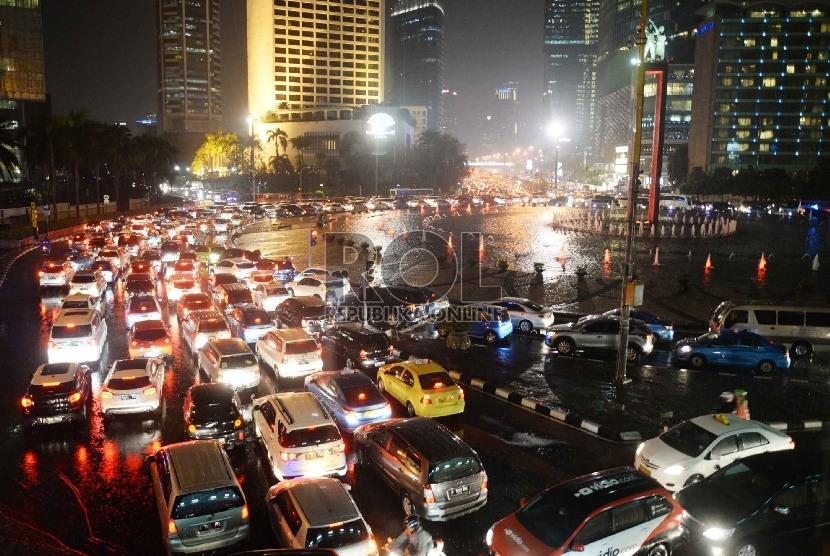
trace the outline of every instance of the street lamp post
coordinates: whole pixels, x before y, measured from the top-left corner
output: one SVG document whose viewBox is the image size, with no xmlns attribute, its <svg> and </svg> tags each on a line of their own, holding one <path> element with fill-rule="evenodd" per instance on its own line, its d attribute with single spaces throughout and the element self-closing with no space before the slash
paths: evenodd
<svg viewBox="0 0 830 556">
<path fill-rule="evenodd" d="M 554 192 L 558 191 L 558 168 L 559 148 L 563 130 L 562 123 L 555 121 L 549 126 L 549 134 L 552 138 L 554 142 L 555 156 L 554 181 Z"/>
</svg>

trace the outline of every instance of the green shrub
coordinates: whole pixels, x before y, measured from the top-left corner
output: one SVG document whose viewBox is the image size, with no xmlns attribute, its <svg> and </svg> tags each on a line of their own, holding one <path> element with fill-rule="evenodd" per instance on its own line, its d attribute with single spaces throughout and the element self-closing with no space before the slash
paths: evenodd
<svg viewBox="0 0 830 556">
<path fill-rule="evenodd" d="M 498 268 L 503 271 L 505 271 L 509 268 L 510 264 L 509 261 L 505 260 L 499 260 L 497 264 Z"/>
</svg>

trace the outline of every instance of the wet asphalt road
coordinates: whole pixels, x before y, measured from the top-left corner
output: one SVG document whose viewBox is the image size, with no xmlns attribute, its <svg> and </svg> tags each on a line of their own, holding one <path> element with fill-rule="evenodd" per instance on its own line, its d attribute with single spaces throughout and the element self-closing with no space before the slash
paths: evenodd
<svg viewBox="0 0 830 556">
<path fill-rule="evenodd" d="M 6 518 L 25 525 L 27 531 L 65 549 L 90 554 L 161 554 L 160 528 L 144 457 L 154 452 L 159 446 L 184 440 L 181 393 L 196 381 L 196 373 L 188 357 L 183 356 L 175 314 L 167 318 L 176 349 L 165 381 L 163 414 L 160 422 L 123 419 L 105 429 L 96 400 L 88 432 L 82 434 L 59 428 L 28 437 L 21 434 L 18 402 L 27 387 L 29 374 L 45 360 L 49 328 L 60 304 L 60 296 L 41 297 L 35 279 L 41 256 L 31 252 L 16 263 L 0 293 L 0 348 L 4 386 L 0 395 L 0 488 L 0 512 Z M 516 509 L 520 500 L 559 480 L 631 462 L 634 446 L 615 446 L 478 393 L 469 392 L 465 415 L 445 422 L 478 451 L 489 475 L 490 497 L 485 509 L 446 523 L 427 525 L 432 534 L 445 538 L 447 555 L 479 553 L 485 532 L 493 522 Z M 274 482 L 257 445 L 248 442 L 244 451 L 231 456 L 249 503 L 252 523 L 251 548 L 276 547 L 278 542 L 272 535 L 262 500 L 268 487 Z M 399 533 L 402 516 L 396 496 L 373 475 L 348 476 L 355 485 L 352 493 L 380 542 Z M 121 285 L 107 292 L 106 316 L 110 336 L 102 365 L 127 356 Z M 799 434 L 799 446 L 827 448 L 828 434 Z M 263 381 L 256 394 L 262 395 L 276 391 L 272 373 L 263 368 Z M 17 537 L 7 537 L 0 530 L 0 541 L 5 543 L 9 553 L 26 553 Z M 100 395 L 101 373 L 98 369 L 93 382 L 96 396 Z M 281 389 L 299 389 L 300 383 L 279 384 Z M 336 368 L 336 362 L 327 361 L 326 368 Z M 498 360 L 493 352 L 483 355 Z"/>
</svg>

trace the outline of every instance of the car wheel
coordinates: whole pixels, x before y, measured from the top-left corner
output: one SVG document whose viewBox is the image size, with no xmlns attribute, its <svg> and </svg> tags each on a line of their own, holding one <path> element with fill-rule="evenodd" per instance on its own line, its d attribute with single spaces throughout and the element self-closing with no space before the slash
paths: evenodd
<svg viewBox="0 0 830 556">
<path fill-rule="evenodd" d="M 557 340 L 555 346 L 558 352 L 563 355 L 573 355 L 575 348 L 575 343 L 569 338 L 564 337 Z"/>
<path fill-rule="evenodd" d="M 409 494 L 405 492 L 401 494 L 401 506 L 404 513 L 407 516 L 416 514 L 414 504 Z"/>
<path fill-rule="evenodd" d="M 738 548 L 735 552 L 735 556 L 760 556 L 759 552 L 755 545 L 751 543 L 745 543 Z"/>
<path fill-rule="evenodd" d="M 628 345 L 626 352 L 626 359 L 627 363 L 632 364 L 638 364 L 641 353 L 638 347 L 634 345 Z"/>
<path fill-rule="evenodd" d="M 696 475 L 692 475 L 684 484 L 684 487 L 694 484 L 702 480 L 703 476 L 699 474 L 694 474 Z"/>
<path fill-rule="evenodd" d="M 407 401 L 406 406 L 407 413 L 409 417 L 415 417 L 416 413 L 413 405 L 409 402 L 408 403 Z"/>
<path fill-rule="evenodd" d="M 706 360 L 704 356 L 698 354 L 694 354 L 690 359 L 690 363 L 694 368 L 698 369 L 703 368 L 706 364 Z"/>
<path fill-rule="evenodd" d="M 813 350 L 812 346 L 806 342 L 801 341 L 793 344 L 791 348 L 791 352 L 794 356 L 799 357 L 806 357 L 810 355 Z"/>
<path fill-rule="evenodd" d="M 776 369 L 775 363 L 769 360 L 764 360 L 759 363 L 757 368 L 760 372 L 764 374 L 768 374 L 773 373 Z"/>
<path fill-rule="evenodd" d="M 81 413 L 81 418 L 78 423 L 78 428 L 82 430 L 86 428 L 88 423 L 89 402 L 90 401 L 86 400 L 83 405 Z"/>
<path fill-rule="evenodd" d="M 497 343 L 499 339 L 496 333 L 492 331 L 488 331 L 485 335 L 485 340 L 487 344 L 492 345 L 496 344 Z"/>
<path fill-rule="evenodd" d="M 650 548 L 648 552 L 647 551 L 647 556 L 669 556 L 669 551 L 666 546 L 662 544 L 658 544 Z"/>
<path fill-rule="evenodd" d="M 381 378 L 379 377 L 378 376 L 377 382 L 377 386 L 378 390 L 382 393 L 385 393 L 385 386 Z"/>
<path fill-rule="evenodd" d="M 519 323 L 518 327 L 521 332 L 526 333 L 531 333 L 534 329 L 534 328 L 531 322 L 527 320 L 523 320 Z"/>
</svg>

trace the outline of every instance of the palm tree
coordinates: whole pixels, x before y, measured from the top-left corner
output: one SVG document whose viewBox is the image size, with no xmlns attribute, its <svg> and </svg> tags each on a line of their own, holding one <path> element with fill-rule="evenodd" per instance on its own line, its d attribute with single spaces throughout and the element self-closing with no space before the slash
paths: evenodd
<svg viewBox="0 0 830 556">
<path fill-rule="evenodd" d="M 416 160 L 415 167 L 422 183 L 427 183 L 436 185 L 440 191 L 449 191 L 455 188 L 462 178 L 468 175 L 467 157 L 464 153 L 464 146 L 453 136 L 434 131 L 426 131 L 421 134 L 415 149 Z"/>
<path fill-rule="evenodd" d="M 67 161 L 73 168 L 75 187 L 75 195 L 76 217 L 80 217 L 80 204 L 79 169 L 82 158 L 84 154 L 84 146 L 87 142 L 86 129 L 90 122 L 90 117 L 88 111 L 83 110 L 71 112 L 67 118 L 65 118 L 61 127 L 61 144 Z"/>
<path fill-rule="evenodd" d="M 134 163 L 137 158 L 138 152 L 133 138 L 129 129 L 124 126 L 114 125 L 109 125 L 106 131 L 106 157 L 108 162 L 108 166 L 113 177 L 115 202 L 117 209 L 121 210 L 121 175 L 124 170 Z"/>
<path fill-rule="evenodd" d="M 279 157 L 280 153 L 280 148 L 282 148 L 283 152 L 287 152 L 288 140 L 288 134 L 284 131 L 279 128 L 274 129 L 276 130 L 268 130 L 266 134 L 267 142 L 269 143 L 274 142 L 276 147 L 276 157 Z"/>
<path fill-rule="evenodd" d="M 298 173 L 305 166 L 304 161 L 304 150 L 312 146 L 312 141 L 310 137 L 304 136 L 300 136 L 289 139 L 289 141 L 294 149 L 298 151 L 297 158 Z"/>
<path fill-rule="evenodd" d="M 176 155 L 176 151 L 169 141 L 163 136 L 142 135 L 136 138 L 136 143 L 143 156 L 143 161 L 142 168 L 145 174 L 151 177 L 150 186 L 150 193 L 156 196 L 158 188 L 158 175 L 169 176 L 172 174 L 172 167 L 175 161 Z"/>
<path fill-rule="evenodd" d="M 57 195 L 55 175 L 55 160 L 58 147 L 60 131 L 65 122 L 65 117 L 59 116 L 41 116 L 33 118 L 32 122 L 23 130 L 26 145 L 27 159 L 33 162 L 39 162 L 48 166 L 49 172 L 48 178 L 51 185 L 53 202 L 57 202 Z"/>
<path fill-rule="evenodd" d="M 10 120 L 2 120 L 0 123 L 0 177 L 4 177 L 13 178 L 15 173 L 20 170 L 20 163 L 14 151 L 14 150 L 20 146 L 19 142 L 12 138 L 10 131 L 12 123 Z"/>
<path fill-rule="evenodd" d="M 106 142 L 108 130 L 106 125 L 100 122 L 94 121 L 89 121 L 85 127 L 85 141 L 83 145 L 83 158 L 92 170 L 94 167 L 96 187 L 96 198 L 97 214 L 101 214 L 101 196 L 100 192 L 101 172 L 101 164 L 106 163 Z"/>
</svg>

